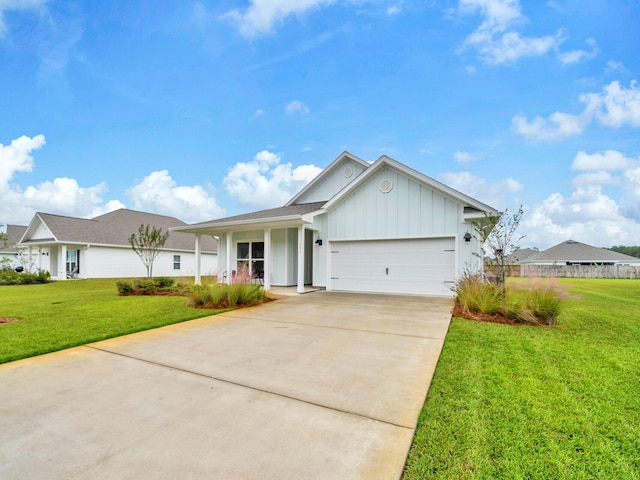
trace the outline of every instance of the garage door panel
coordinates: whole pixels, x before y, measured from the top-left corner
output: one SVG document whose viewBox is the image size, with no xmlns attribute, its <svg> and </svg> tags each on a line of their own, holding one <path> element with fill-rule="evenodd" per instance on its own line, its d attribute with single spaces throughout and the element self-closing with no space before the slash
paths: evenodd
<svg viewBox="0 0 640 480">
<path fill-rule="evenodd" d="M 450 295 L 450 288 L 454 280 L 454 238 L 438 239 L 384 240 L 351 242 L 331 242 L 331 281 L 333 290 L 373 292 Z"/>
</svg>

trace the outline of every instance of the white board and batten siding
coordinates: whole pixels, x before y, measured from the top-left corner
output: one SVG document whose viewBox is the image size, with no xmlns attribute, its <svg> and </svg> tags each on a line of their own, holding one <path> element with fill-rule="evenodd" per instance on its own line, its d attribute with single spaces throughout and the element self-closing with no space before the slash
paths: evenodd
<svg viewBox="0 0 640 480">
<path fill-rule="evenodd" d="M 451 296 L 458 266 L 457 244 L 463 219 L 463 206 L 450 197 L 419 182 L 390 167 L 385 167 L 354 191 L 338 205 L 328 213 L 327 225 L 330 244 L 328 281 L 330 290 Z"/>
<path fill-rule="evenodd" d="M 455 238 L 433 238 L 429 239 L 409 239 L 350 241 L 331 241 L 331 290 L 384 293 L 451 296 L 451 288 L 455 281 Z"/>
</svg>

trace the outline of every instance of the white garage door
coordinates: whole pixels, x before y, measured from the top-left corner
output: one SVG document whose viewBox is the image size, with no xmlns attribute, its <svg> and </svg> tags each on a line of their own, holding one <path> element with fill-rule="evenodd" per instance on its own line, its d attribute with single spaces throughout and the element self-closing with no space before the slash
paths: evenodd
<svg viewBox="0 0 640 480">
<path fill-rule="evenodd" d="M 331 287 L 333 290 L 369 292 L 440 295 L 451 296 L 455 275 L 454 238 L 434 239 L 384 240 L 349 242 L 331 242 Z"/>
</svg>

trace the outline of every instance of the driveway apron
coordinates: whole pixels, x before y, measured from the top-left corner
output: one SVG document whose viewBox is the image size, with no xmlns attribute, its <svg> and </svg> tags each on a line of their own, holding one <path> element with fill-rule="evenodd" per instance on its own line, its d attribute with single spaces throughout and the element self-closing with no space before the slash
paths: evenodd
<svg viewBox="0 0 640 480">
<path fill-rule="evenodd" d="M 0 365 L 0 479 L 398 479 L 401 475 L 413 435 L 450 322 L 452 300 L 443 298 L 317 292 L 280 299 L 266 304 Z"/>
</svg>

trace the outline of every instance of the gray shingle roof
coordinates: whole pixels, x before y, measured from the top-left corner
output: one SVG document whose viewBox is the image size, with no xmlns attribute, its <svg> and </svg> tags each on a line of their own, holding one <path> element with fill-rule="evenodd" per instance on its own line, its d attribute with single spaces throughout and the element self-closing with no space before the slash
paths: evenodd
<svg viewBox="0 0 640 480">
<path fill-rule="evenodd" d="M 26 226 L 12 225 L 7 225 L 6 233 L 8 238 L 7 237 L 6 245 L 0 241 L 0 252 L 9 253 L 13 253 L 17 252 L 15 245 L 21 238 L 27 228 Z"/>
<path fill-rule="evenodd" d="M 171 227 L 186 226 L 185 222 L 172 217 L 125 209 L 119 209 L 91 219 L 84 219 L 44 213 L 37 213 L 59 242 L 64 242 L 126 246 L 130 245 L 128 240 L 132 233 L 137 233 L 139 226 L 148 224 L 160 228 L 166 232 Z M 191 234 L 176 232 L 171 232 L 165 245 L 165 249 L 190 250 L 195 250 L 195 237 Z M 217 241 L 211 237 L 202 236 L 202 251 L 217 252 Z M 28 243 L 33 243 L 40 239 L 31 239 Z"/>
<path fill-rule="evenodd" d="M 522 263 L 531 263 L 555 261 L 556 262 L 573 262 L 577 263 L 584 262 L 600 263 L 613 262 L 639 262 L 638 258 L 616 252 L 603 248 L 596 247 L 572 240 L 568 240 L 526 259 Z"/>
<path fill-rule="evenodd" d="M 189 226 L 202 226 L 200 225 L 214 226 L 217 224 L 224 224 L 237 221 L 239 222 L 249 220 L 257 220 L 284 217 L 295 215 L 303 215 L 315 211 L 320 210 L 326 202 L 324 201 L 310 203 L 298 204 L 270 209 L 233 216 L 217 219 L 210 221 L 197 223 Z"/>
</svg>

